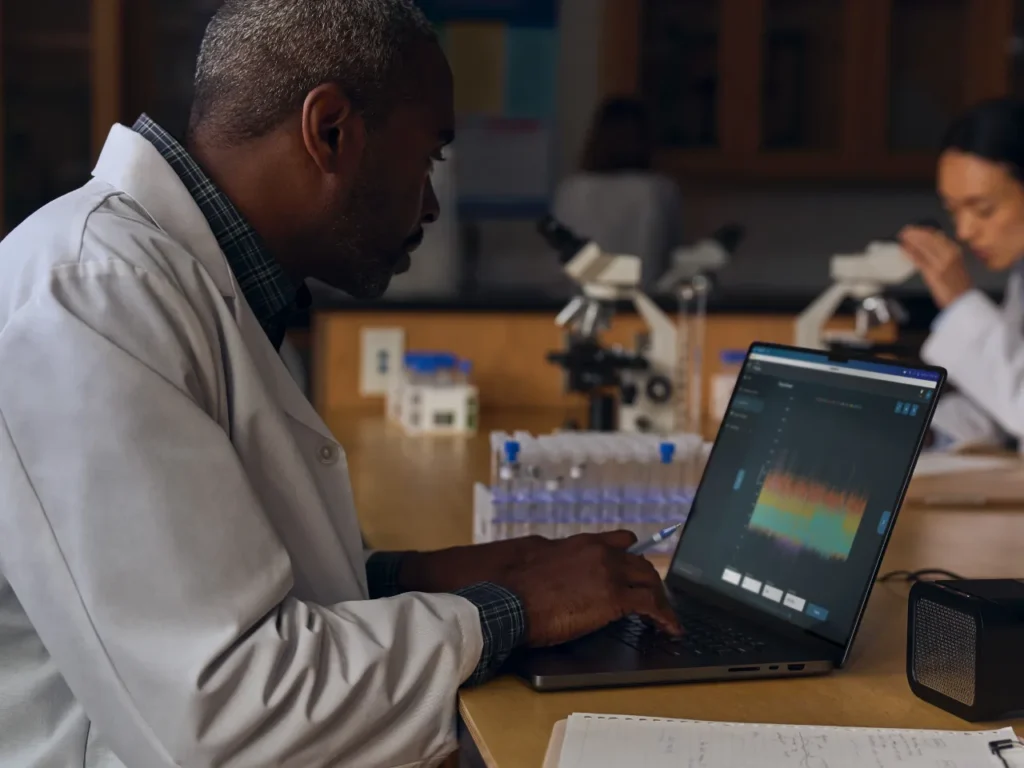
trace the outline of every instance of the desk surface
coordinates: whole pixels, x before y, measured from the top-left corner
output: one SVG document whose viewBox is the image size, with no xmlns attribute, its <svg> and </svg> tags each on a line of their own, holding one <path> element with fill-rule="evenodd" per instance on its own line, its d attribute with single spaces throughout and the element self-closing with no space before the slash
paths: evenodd
<svg viewBox="0 0 1024 768">
<path fill-rule="evenodd" d="M 697 684 L 537 695 L 516 679 L 506 677 L 461 695 L 460 710 L 488 765 L 502 768 L 535 767 L 541 765 L 553 723 L 575 711 L 587 711 L 714 720 L 884 727 L 965 729 L 970 726 L 912 696 L 905 678 L 906 585 L 881 584 L 875 588 L 848 668 L 824 678 Z M 375 415 L 339 414 L 328 420 L 348 451 L 356 498 L 365 533 L 373 546 L 383 548 L 436 548 L 469 542 L 471 533 L 471 482 L 487 479 L 488 458 L 486 430 L 474 439 L 405 438 Z M 970 577 L 1019 576 L 1019 547 L 1024 538 L 1024 516 L 1004 507 L 999 510 L 903 507 L 882 570 L 940 567 Z M 485 422 L 484 428 L 518 428 L 545 432 L 560 422 L 559 413 L 503 413 Z"/>
</svg>

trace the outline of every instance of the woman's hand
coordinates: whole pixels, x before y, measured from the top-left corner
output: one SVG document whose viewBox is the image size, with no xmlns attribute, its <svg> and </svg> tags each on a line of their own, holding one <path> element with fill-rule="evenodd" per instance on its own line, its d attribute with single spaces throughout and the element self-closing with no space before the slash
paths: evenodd
<svg viewBox="0 0 1024 768">
<path fill-rule="evenodd" d="M 962 248 L 943 233 L 929 228 L 912 226 L 904 228 L 899 235 L 900 242 L 908 256 L 919 270 L 937 305 L 943 310 L 973 288 L 973 283 L 967 271 Z"/>
</svg>

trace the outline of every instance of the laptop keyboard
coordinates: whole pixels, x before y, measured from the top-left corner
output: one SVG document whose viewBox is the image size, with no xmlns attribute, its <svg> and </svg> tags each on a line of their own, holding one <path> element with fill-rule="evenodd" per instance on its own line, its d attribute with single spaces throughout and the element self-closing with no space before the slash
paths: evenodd
<svg viewBox="0 0 1024 768">
<path fill-rule="evenodd" d="M 676 656 L 685 654 L 712 658 L 717 656 L 743 654 L 763 648 L 765 643 L 749 634 L 727 624 L 713 616 L 693 609 L 676 611 L 685 632 L 680 638 L 669 635 L 648 624 L 638 617 L 632 616 L 610 625 L 608 631 L 611 636 L 643 653 L 666 653 Z"/>
</svg>

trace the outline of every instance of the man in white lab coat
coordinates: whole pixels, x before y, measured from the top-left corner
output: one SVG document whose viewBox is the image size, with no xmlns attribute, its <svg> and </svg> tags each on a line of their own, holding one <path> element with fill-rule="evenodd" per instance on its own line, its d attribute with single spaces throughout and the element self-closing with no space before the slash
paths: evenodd
<svg viewBox="0 0 1024 768">
<path fill-rule="evenodd" d="M 531 540 L 421 554 L 364 553 L 343 451 L 293 382 L 277 352 L 305 278 L 316 277 L 361 297 L 379 296 L 439 212 L 428 173 L 453 133 L 451 74 L 430 27 L 410 0 L 226 0 L 203 39 L 189 139 L 183 146 L 149 119 L 113 128 L 89 184 L 39 210 L 0 245 L 0 766 L 385 766 L 437 764 L 453 747 L 456 689 L 491 676 L 515 646 L 561 643 L 631 612 L 646 615 L 670 631 L 679 631 L 652 567 L 624 551 L 633 538 L 619 533 L 554 542 Z"/>
</svg>

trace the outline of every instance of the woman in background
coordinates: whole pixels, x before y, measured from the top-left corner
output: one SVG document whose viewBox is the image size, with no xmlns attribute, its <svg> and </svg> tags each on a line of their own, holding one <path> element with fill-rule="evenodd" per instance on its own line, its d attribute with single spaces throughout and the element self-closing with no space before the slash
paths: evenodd
<svg viewBox="0 0 1024 768">
<path fill-rule="evenodd" d="M 1024 446 L 1024 225 L 1024 101 L 1002 99 L 978 105 L 959 118 L 947 133 L 938 165 L 938 192 L 955 225 L 957 243 L 938 231 L 912 226 L 901 232 L 901 244 L 920 271 L 940 311 L 921 355 L 928 362 L 946 368 L 957 392 L 946 395 L 939 401 L 933 424 L 936 447 L 975 444 L 1000 445 L 1015 441 Z M 973 284 L 965 265 L 964 247 L 992 271 L 1009 272 L 1004 303 L 1001 308 Z"/>
<path fill-rule="evenodd" d="M 562 223 L 581 237 L 595 241 L 604 251 L 639 256 L 642 263 L 642 285 L 649 290 L 669 267 L 671 251 L 681 244 L 681 195 L 674 180 L 652 170 L 653 139 L 646 109 L 642 103 L 634 99 L 621 97 L 608 100 L 598 109 L 589 132 L 579 172 L 564 180 L 556 192 L 553 214 Z"/>
</svg>

